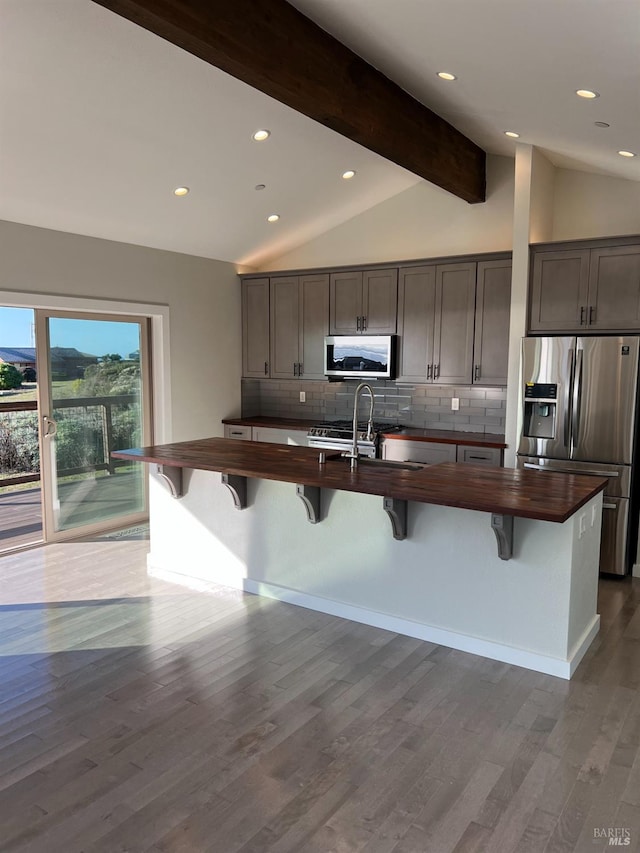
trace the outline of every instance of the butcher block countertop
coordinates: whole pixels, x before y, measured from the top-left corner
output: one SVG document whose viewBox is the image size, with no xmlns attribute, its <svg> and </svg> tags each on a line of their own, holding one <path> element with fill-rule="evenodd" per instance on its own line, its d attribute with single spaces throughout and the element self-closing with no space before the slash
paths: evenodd
<svg viewBox="0 0 640 853">
<path fill-rule="evenodd" d="M 383 429 L 381 433 L 385 440 L 398 439 L 432 442 L 504 449 L 506 445 L 504 435 L 498 434 L 467 432 L 456 432 L 448 430 L 443 430 L 405 427 L 399 431 L 385 433 Z M 221 422 L 228 425 L 279 428 L 287 430 L 307 430 L 321 422 L 317 419 L 311 420 L 289 418 L 291 419 L 269 416 L 253 416 L 244 418 L 226 418 Z M 327 425 L 332 421 L 328 420 Z"/>
<path fill-rule="evenodd" d="M 361 459 L 355 472 L 350 470 L 348 460 L 327 450 L 325 464 L 319 464 L 319 451 L 312 448 L 219 438 L 210 438 L 113 452 L 115 458 L 152 463 L 164 466 L 215 471 L 222 473 L 374 495 L 403 500 L 434 504 L 560 523 L 566 520 L 605 487 L 607 479 L 597 477 L 449 463 L 407 469 L 391 466 L 383 461 L 367 463 Z"/>
</svg>

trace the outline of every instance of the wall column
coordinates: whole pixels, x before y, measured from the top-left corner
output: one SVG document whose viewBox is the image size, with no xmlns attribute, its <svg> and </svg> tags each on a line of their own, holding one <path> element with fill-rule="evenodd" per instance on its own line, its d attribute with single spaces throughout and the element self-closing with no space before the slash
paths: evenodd
<svg viewBox="0 0 640 853">
<path fill-rule="evenodd" d="M 517 447 L 521 428 L 521 414 L 519 404 L 521 339 L 526 334 L 529 269 L 529 243 L 551 239 L 553 224 L 553 200 L 555 169 L 543 155 L 532 146 L 524 143 L 516 143 L 513 231 L 513 251 L 508 374 L 506 406 L 505 438 L 507 445 L 505 452 L 505 467 L 515 467 Z"/>
</svg>

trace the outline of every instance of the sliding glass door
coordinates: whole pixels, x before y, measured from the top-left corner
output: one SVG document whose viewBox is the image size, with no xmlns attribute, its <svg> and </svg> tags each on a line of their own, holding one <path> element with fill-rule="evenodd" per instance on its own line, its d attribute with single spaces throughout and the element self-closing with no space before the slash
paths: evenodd
<svg viewBox="0 0 640 853">
<path fill-rule="evenodd" d="M 42 311 L 36 313 L 36 331 L 38 342 L 38 379 L 44 509 L 45 540 L 52 541 L 128 525 L 144 519 L 148 513 L 145 465 L 111 459 L 111 451 L 151 443 L 147 321 L 141 318 Z"/>
</svg>

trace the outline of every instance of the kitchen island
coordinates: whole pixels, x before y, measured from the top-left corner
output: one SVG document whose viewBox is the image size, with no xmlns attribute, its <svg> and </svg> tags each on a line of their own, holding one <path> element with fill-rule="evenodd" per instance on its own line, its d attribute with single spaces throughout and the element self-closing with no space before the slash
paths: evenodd
<svg viewBox="0 0 640 853">
<path fill-rule="evenodd" d="M 115 452 L 118 458 L 151 462 L 150 493 L 151 541 L 149 568 L 212 581 L 569 679 L 596 633 L 599 623 L 596 606 L 603 479 L 454 464 L 423 467 L 362 460 L 353 472 L 347 461 L 328 452 L 321 462 L 317 449 L 222 439 L 207 439 Z"/>
</svg>

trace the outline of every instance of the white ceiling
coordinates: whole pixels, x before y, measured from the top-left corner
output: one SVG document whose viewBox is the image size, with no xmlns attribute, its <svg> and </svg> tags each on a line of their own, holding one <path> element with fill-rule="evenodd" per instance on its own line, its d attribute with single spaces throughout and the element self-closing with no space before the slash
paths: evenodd
<svg viewBox="0 0 640 853">
<path fill-rule="evenodd" d="M 2 0 L 0 11 L 0 219 L 258 266 L 417 183 L 420 179 L 87 0 Z M 615 153 L 622 147 L 640 153 L 640 14 L 637 0 L 395 0 L 294 0 L 293 4 L 493 154 L 513 155 L 514 147 L 502 131 L 516 129 L 523 140 L 544 149 L 555 164 L 640 181 L 640 158 L 625 160 Z M 594 88 L 602 96 L 594 101 L 578 100 L 573 91 L 580 87 Z M 261 126 L 273 131 L 266 143 L 253 143 L 251 133 Z M 435 77 L 437 70 L 452 70 L 460 79 L 448 84 Z M 180 184 L 191 187 L 190 195 L 178 200 L 171 191 Z M 358 171 L 348 183 L 339 177 L 347 167 Z M 276 225 L 267 224 L 266 215 L 275 212 L 282 216 Z M 595 128 L 593 121 L 608 121 L 609 129 Z"/>
</svg>

